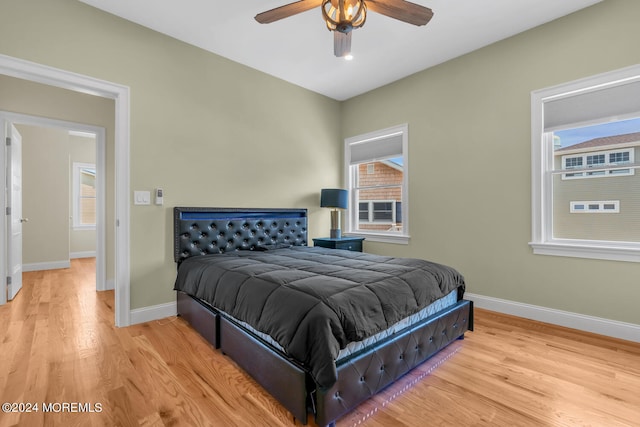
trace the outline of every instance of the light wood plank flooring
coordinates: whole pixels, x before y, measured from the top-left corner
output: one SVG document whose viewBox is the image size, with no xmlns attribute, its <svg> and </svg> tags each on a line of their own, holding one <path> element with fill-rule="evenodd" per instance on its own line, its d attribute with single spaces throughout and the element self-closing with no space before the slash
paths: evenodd
<svg viewBox="0 0 640 427">
<path fill-rule="evenodd" d="M 38 403 L 40 411 L 28 413 L 0 413 L 0 426 L 289 426 L 296 424 L 285 410 L 228 359 L 213 349 L 180 318 L 169 318 L 125 328 L 114 328 L 113 291 L 95 292 L 93 259 L 73 260 L 71 269 L 24 273 L 23 289 L 14 301 L 0 308 L 0 402 Z M 476 310 L 476 331 L 468 333 L 459 351 L 428 375 L 362 422 L 364 426 L 640 426 L 640 344 L 617 340 L 481 310 Z M 74 402 L 85 405 L 65 408 L 60 405 Z M 167 278 L 167 283 L 157 285 L 171 287 L 173 278 Z M 43 412 L 42 403 L 49 405 L 49 412 Z M 97 411 L 82 414 L 81 409 Z"/>
</svg>

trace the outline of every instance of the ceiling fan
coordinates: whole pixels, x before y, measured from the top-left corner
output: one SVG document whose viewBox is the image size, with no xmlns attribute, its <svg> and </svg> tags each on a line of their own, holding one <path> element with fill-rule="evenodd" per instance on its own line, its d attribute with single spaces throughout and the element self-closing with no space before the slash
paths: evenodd
<svg viewBox="0 0 640 427">
<path fill-rule="evenodd" d="M 327 28 L 334 33 L 334 54 L 338 57 L 349 55 L 351 50 L 351 31 L 361 27 L 365 24 L 367 9 L 404 22 L 419 26 L 427 24 L 433 16 L 433 10 L 404 0 L 300 0 L 289 4 L 260 13 L 255 16 L 256 21 L 263 24 L 274 22 L 320 6 Z"/>
</svg>

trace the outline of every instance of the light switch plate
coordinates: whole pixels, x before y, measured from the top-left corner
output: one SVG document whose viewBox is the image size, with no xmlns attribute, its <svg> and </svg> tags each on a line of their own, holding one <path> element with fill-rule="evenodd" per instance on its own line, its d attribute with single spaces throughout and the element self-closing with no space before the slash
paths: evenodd
<svg viewBox="0 0 640 427">
<path fill-rule="evenodd" d="M 150 191 L 134 191 L 134 205 L 150 205 L 151 195 Z"/>
</svg>

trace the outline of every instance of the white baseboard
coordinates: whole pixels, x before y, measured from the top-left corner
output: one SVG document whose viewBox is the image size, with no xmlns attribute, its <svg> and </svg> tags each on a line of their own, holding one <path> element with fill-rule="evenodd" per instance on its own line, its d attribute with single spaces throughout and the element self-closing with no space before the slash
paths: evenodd
<svg viewBox="0 0 640 427">
<path fill-rule="evenodd" d="M 25 272 L 46 270 L 61 269 L 70 268 L 70 260 L 65 260 L 61 261 L 57 261 L 34 263 L 22 264 L 22 271 Z"/>
<path fill-rule="evenodd" d="M 131 325 L 160 319 L 177 315 L 177 302 L 174 301 L 169 303 L 161 304 L 153 306 L 145 307 L 138 309 L 134 309 L 130 311 L 130 323 Z"/>
<path fill-rule="evenodd" d="M 471 300 L 476 307 L 507 314 L 594 333 L 636 342 L 640 342 L 640 325 L 628 323 L 553 309 L 485 296 L 469 293 L 465 293 L 465 299 Z"/>
<path fill-rule="evenodd" d="M 82 251 L 78 252 L 71 252 L 69 255 L 70 259 L 85 258 L 92 258 L 96 257 L 96 251 Z"/>
<path fill-rule="evenodd" d="M 107 279 L 105 282 L 105 289 L 102 290 L 115 290 L 115 279 Z"/>
<path fill-rule="evenodd" d="M 553 309 L 469 293 L 465 293 L 465 299 L 473 301 L 476 307 L 521 317 L 562 326 L 636 342 L 640 342 L 640 325 L 622 322 Z M 131 310 L 131 324 L 147 322 L 177 315 L 177 302 L 168 303 Z"/>
</svg>

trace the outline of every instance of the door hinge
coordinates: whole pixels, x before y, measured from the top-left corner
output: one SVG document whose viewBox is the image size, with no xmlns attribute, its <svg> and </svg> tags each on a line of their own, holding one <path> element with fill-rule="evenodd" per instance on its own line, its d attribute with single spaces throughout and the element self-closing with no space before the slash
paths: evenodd
<svg viewBox="0 0 640 427">
<path fill-rule="evenodd" d="M 6 146 L 11 146 L 11 137 L 6 137 Z"/>
<path fill-rule="evenodd" d="M 12 278 L 11 276 L 7 276 L 6 280 L 6 284 L 9 285 L 13 284 L 12 283 Z"/>
<path fill-rule="evenodd" d="M 11 215 L 11 207 L 9 206 L 7 207 L 6 208 L 6 215 Z"/>
</svg>

